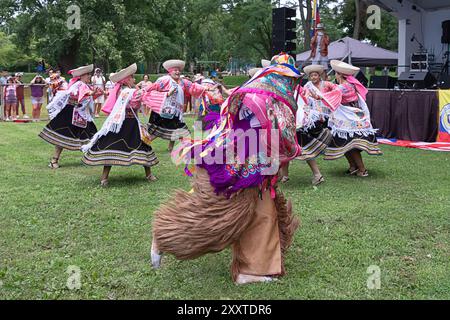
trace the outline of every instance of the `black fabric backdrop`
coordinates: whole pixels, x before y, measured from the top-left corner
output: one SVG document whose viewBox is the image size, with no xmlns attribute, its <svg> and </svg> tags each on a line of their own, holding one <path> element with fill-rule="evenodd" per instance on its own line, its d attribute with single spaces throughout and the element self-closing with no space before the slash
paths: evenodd
<svg viewBox="0 0 450 320">
<path fill-rule="evenodd" d="M 439 100 L 437 91 L 416 91 L 370 90 L 367 99 L 367 104 L 370 110 L 372 123 L 373 127 L 379 129 L 378 135 L 387 138 L 394 138 L 404 140 L 430 142 L 435 142 L 438 134 Z"/>
</svg>

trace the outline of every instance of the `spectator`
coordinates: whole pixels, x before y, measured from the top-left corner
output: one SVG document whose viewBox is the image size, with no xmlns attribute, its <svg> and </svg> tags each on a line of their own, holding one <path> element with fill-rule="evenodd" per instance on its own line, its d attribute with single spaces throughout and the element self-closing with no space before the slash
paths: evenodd
<svg viewBox="0 0 450 320">
<path fill-rule="evenodd" d="M 4 88 L 5 113 L 6 121 L 12 121 L 17 119 L 16 113 L 17 97 L 16 89 L 16 85 L 14 77 L 9 77 L 7 80 L 7 84 Z"/>
<path fill-rule="evenodd" d="M 139 89 L 143 89 L 147 86 L 151 85 L 153 83 L 149 80 L 149 76 L 150 75 L 146 74 L 143 76 L 143 80 L 137 84 L 137 86 Z"/>
<path fill-rule="evenodd" d="M 113 75 L 113 73 L 111 73 L 109 77 L 109 79 L 107 83 L 105 85 L 105 96 L 107 97 L 109 96 L 109 92 L 114 89 L 115 84 L 111 81 L 111 75 Z"/>
<path fill-rule="evenodd" d="M 3 107 L 4 106 L 3 97 L 3 90 L 7 83 L 7 72 L 6 70 L 2 70 L 0 73 L 0 120 L 4 120 L 5 119 L 5 115 L 4 113 L 5 111 Z"/>
<path fill-rule="evenodd" d="M 50 86 L 53 73 L 54 73 L 53 69 L 49 69 L 48 72 L 48 76 L 45 80 L 45 84 L 46 83 L 48 87 L 47 88 L 47 103 L 48 105 L 51 101 L 53 97 L 53 95 L 52 90 Z"/>
<path fill-rule="evenodd" d="M 45 81 L 42 77 L 41 75 L 37 75 L 31 82 L 30 88 L 31 90 L 31 101 L 33 109 L 32 112 L 32 117 L 34 122 L 36 122 L 40 120 L 41 108 L 44 100 L 43 95 L 44 97 L 44 90 L 46 85 Z"/>
<path fill-rule="evenodd" d="M 44 60 L 41 60 L 38 64 L 37 69 L 36 67 L 37 73 L 41 74 L 44 73 L 45 69 L 45 64 Z"/>
<path fill-rule="evenodd" d="M 25 102 L 24 90 L 24 86 L 22 80 L 23 73 L 16 73 L 15 75 L 16 89 L 17 101 L 16 106 L 15 108 L 17 117 L 19 117 L 19 105 L 20 103 L 22 114 L 23 112 L 23 119 L 29 119 L 29 117 L 26 113 Z"/>
<path fill-rule="evenodd" d="M 92 76 L 91 81 L 94 87 L 94 89 L 99 90 L 104 93 L 105 89 L 106 80 L 105 78 L 102 74 L 102 72 L 100 68 L 96 68 L 94 76 Z M 95 109 L 94 107 L 95 112 L 95 116 L 97 119 L 105 101 L 105 97 L 103 93 L 96 99 L 95 100 Z"/>
</svg>

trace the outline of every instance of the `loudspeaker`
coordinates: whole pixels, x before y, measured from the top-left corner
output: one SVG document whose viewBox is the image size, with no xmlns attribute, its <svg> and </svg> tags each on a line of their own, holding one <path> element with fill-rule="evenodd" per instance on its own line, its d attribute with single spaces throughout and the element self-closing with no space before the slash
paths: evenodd
<svg viewBox="0 0 450 320">
<path fill-rule="evenodd" d="M 358 81 L 362 83 L 367 89 L 368 85 L 368 80 L 362 71 L 359 71 L 357 75 L 355 77 Z"/>
<path fill-rule="evenodd" d="M 273 55 L 283 52 L 294 54 L 296 50 L 296 46 L 295 41 L 297 36 L 296 33 L 296 21 L 291 18 L 296 18 L 296 10 L 284 7 L 280 8 L 276 8 L 272 10 L 272 51 Z"/>
<path fill-rule="evenodd" d="M 438 80 L 438 88 L 441 89 L 450 89 L 450 75 L 441 75 Z"/>
<path fill-rule="evenodd" d="M 401 88 L 406 89 L 431 89 L 436 83 L 436 79 L 431 73 L 427 72 L 404 72 L 399 76 L 398 82 Z"/>
<path fill-rule="evenodd" d="M 394 88 L 396 83 L 397 83 L 397 78 L 388 76 L 372 76 L 370 80 L 370 84 L 369 86 L 370 88 L 374 88 L 393 89 Z"/>
<path fill-rule="evenodd" d="M 450 42 L 450 20 L 447 20 L 442 22 L 442 28 L 443 30 L 441 42 L 444 44 L 449 44 Z"/>
</svg>

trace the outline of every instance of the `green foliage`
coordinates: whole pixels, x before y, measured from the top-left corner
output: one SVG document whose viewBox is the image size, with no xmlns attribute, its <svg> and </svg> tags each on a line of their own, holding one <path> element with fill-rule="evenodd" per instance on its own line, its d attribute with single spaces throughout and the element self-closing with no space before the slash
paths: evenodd
<svg viewBox="0 0 450 320">
<path fill-rule="evenodd" d="M 16 45 L 12 41 L 12 39 L 2 32 L 0 32 L 0 67 L 5 68 L 9 68 L 28 61 L 32 59 L 26 55 L 22 53 L 18 50 Z"/>
<path fill-rule="evenodd" d="M 367 9 L 367 4 L 363 1 L 359 0 L 361 3 L 361 18 L 360 31 L 358 40 L 368 40 L 373 44 L 389 50 L 397 51 L 398 47 L 398 21 L 395 17 L 383 10 L 381 12 L 381 29 L 375 29 L 371 30 L 367 28 L 366 22 L 368 17 L 366 9 Z M 343 36 L 348 36 L 353 37 L 355 25 L 355 0 L 348 1 L 344 1 L 340 7 L 340 19 L 336 25 L 336 29 L 343 30 Z"/>
<path fill-rule="evenodd" d="M 76 65 L 91 63 L 101 66 L 109 73 L 134 62 L 140 62 L 148 72 L 158 72 L 159 63 L 167 59 L 178 58 L 185 59 L 188 63 L 200 61 L 218 61 L 221 68 L 225 68 L 232 58 L 245 64 L 259 65 L 260 59 L 271 57 L 271 10 L 275 1 L 265 0 L 77 0 L 41 1 L 5 0 L 0 2 L 0 30 L 7 32 L 9 41 L 16 46 L 17 57 L 8 60 L 10 65 L 25 57 L 43 58 L 53 66 L 61 65 L 64 72 Z M 326 25 L 327 31 L 333 41 L 346 35 L 353 36 L 355 17 L 355 1 L 322 0 L 320 12 L 322 22 Z M 367 30 L 365 24 L 367 13 L 362 12 L 360 39 L 366 39 L 373 43 L 388 49 L 395 49 L 397 44 L 397 19 L 384 12 L 382 14 L 382 30 Z M 67 8 L 73 4 L 79 5 L 81 13 L 81 30 L 71 30 L 67 29 L 67 21 L 71 13 L 67 13 Z M 298 29 L 298 52 L 309 49 L 308 36 L 309 30 Z M 288 5 L 298 6 L 309 2 L 305 0 L 294 1 L 287 1 Z M 7 56 L 4 52 L 11 52 L 11 46 L 6 46 L 3 50 L 3 56 Z"/>
</svg>

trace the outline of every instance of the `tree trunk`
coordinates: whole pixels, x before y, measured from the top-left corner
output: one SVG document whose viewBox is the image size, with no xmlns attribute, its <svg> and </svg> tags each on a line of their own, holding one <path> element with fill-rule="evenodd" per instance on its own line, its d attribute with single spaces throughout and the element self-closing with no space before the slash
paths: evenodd
<svg viewBox="0 0 450 320">
<path fill-rule="evenodd" d="M 58 67 L 59 65 L 61 69 L 61 73 L 65 73 L 70 70 L 76 67 L 77 59 L 79 55 L 80 43 L 78 37 L 73 37 L 67 47 L 67 50 L 60 55 L 59 60 Z"/>
<path fill-rule="evenodd" d="M 310 29 L 311 31 L 312 8 L 310 0 L 299 0 L 299 5 L 301 17 L 302 26 L 304 31 L 304 49 L 307 50 L 310 48 L 311 38 Z M 306 8 L 306 17 L 304 11 Z"/>
<path fill-rule="evenodd" d="M 361 19 L 360 4 L 360 0 L 354 0 L 355 2 L 355 16 L 354 29 L 353 38 L 359 40 L 360 33 Z"/>
</svg>

